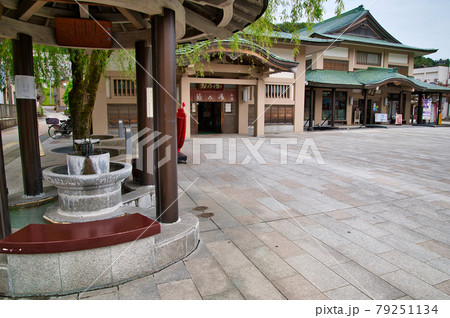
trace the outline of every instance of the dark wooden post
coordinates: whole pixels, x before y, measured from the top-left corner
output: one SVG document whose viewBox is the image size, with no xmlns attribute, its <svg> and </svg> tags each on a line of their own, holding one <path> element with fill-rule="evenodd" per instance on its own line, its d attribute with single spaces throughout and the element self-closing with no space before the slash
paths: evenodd
<svg viewBox="0 0 450 318">
<path fill-rule="evenodd" d="M 154 125 L 155 131 L 161 133 L 159 139 L 166 137 L 170 138 L 169 140 L 159 144 L 154 153 L 156 205 L 156 213 L 162 223 L 172 223 L 178 221 L 178 194 L 177 171 L 177 146 L 176 123 L 176 72 L 175 49 L 175 14 L 173 10 L 164 8 L 163 16 L 154 16 L 152 19 L 152 54 L 154 81 L 153 85 L 154 97 L 154 103 L 153 107 L 155 120 Z M 163 161 L 168 159 L 167 163 Z"/>
<path fill-rule="evenodd" d="M 331 119 L 331 127 L 334 127 L 335 125 L 335 112 L 336 94 L 336 89 L 334 88 L 332 88 L 332 96 Z"/>
<path fill-rule="evenodd" d="M 135 42 L 136 60 L 137 111 L 138 123 L 138 132 L 143 135 L 138 140 L 139 145 L 138 149 L 139 153 L 139 164 L 137 164 L 137 168 L 139 171 L 139 183 L 142 185 L 153 185 L 153 152 L 151 148 L 153 143 L 152 140 L 144 141 L 145 138 L 151 139 L 149 137 L 153 131 L 153 117 L 151 117 L 153 110 L 148 110 L 148 103 L 153 102 L 147 100 L 147 89 L 152 88 L 151 70 L 151 48 L 147 45 L 146 41 Z"/>
<path fill-rule="evenodd" d="M 36 102 L 36 97 L 28 96 L 23 97 L 18 88 L 20 86 L 29 86 L 29 90 L 34 96 L 34 80 L 33 57 L 32 40 L 31 36 L 23 34 L 18 34 L 18 39 L 13 41 L 13 51 L 14 65 L 16 80 L 16 99 L 19 139 L 22 167 L 24 194 L 28 196 L 35 196 L 43 193 L 42 174 L 41 167 L 39 143 Z"/>
<path fill-rule="evenodd" d="M 367 123 L 367 118 L 368 102 L 368 93 L 367 89 L 364 89 L 364 120 L 363 125 L 366 125 Z"/>
<path fill-rule="evenodd" d="M 0 240 L 11 234 L 11 227 L 9 211 L 8 204 L 8 191 L 6 181 L 5 167 L 4 160 L 2 139 L 1 134 L 1 129 L 0 132 L 0 198 L 1 202 L 0 203 Z"/>
<path fill-rule="evenodd" d="M 441 114 L 442 110 L 442 93 L 439 93 L 438 105 L 436 121 L 436 125 L 439 125 L 439 115 Z"/>
<path fill-rule="evenodd" d="M 423 93 L 419 93 L 418 96 L 418 101 L 417 118 L 417 124 L 422 124 L 423 122 L 423 118 L 422 120 L 423 114 Z"/>
<path fill-rule="evenodd" d="M 315 107 L 315 90 L 312 86 L 310 89 L 310 102 L 309 119 L 309 124 L 308 131 L 312 131 L 313 129 L 313 120 L 314 120 L 313 116 L 314 112 L 313 111 L 313 107 Z"/>
</svg>

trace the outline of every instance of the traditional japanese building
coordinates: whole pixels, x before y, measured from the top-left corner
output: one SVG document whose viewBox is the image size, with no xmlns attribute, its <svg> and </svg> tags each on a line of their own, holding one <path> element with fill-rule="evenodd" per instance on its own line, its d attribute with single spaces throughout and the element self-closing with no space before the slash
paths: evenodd
<svg viewBox="0 0 450 318">
<path fill-rule="evenodd" d="M 238 51 L 234 50 L 230 41 L 213 42 L 202 55 L 201 59 L 195 63 L 188 62 L 189 48 L 177 52 L 178 59 L 177 78 L 177 100 L 180 107 L 183 102 L 191 119 L 187 124 L 187 136 L 204 133 L 235 133 L 259 136 L 274 132 L 302 132 L 305 127 L 347 125 L 400 123 L 405 124 L 422 123 L 423 100 L 430 94 L 436 94 L 436 105 L 447 88 L 414 80 L 413 75 L 414 57 L 433 53 L 438 50 L 414 47 L 403 44 L 388 33 L 362 5 L 352 10 L 314 25 L 311 30 L 305 29 L 299 31 L 300 46 L 293 38 L 292 34 L 279 32 L 274 47 L 266 49 L 242 40 Z M 134 125 L 136 116 L 134 79 L 124 77 L 120 71 L 110 69 L 101 85 L 94 114 L 94 133 L 105 133 L 117 126 L 118 118 Z M 415 94 L 419 95 L 419 104 L 414 113 L 411 101 Z M 104 116 L 106 106 L 108 116 Z"/>
</svg>

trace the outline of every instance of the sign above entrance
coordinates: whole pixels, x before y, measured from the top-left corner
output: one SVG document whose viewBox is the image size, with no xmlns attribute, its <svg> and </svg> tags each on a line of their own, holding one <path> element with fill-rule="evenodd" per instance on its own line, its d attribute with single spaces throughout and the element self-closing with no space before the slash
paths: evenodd
<svg viewBox="0 0 450 318">
<path fill-rule="evenodd" d="M 238 100 L 238 95 L 237 91 L 220 91 L 208 90 L 210 91 L 204 90 L 195 90 L 191 89 L 191 101 L 198 102 L 237 102 Z"/>
<path fill-rule="evenodd" d="M 224 85 L 222 84 L 204 83 L 199 83 L 198 86 L 198 90 L 222 90 L 224 89 Z"/>
<path fill-rule="evenodd" d="M 109 21 L 104 21 L 73 18 L 66 18 L 56 17 L 55 21 L 56 41 L 58 45 L 75 47 L 96 48 L 112 48 L 112 42 L 110 34 L 112 31 L 112 23 Z"/>
</svg>

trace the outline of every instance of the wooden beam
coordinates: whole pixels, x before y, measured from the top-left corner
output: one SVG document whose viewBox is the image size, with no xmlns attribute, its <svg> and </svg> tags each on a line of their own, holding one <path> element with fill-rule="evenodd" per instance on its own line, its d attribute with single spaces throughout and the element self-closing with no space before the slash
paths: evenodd
<svg viewBox="0 0 450 318">
<path fill-rule="evenodd" d="M 3 12 L 3 6 L 0 2 L 0 20 Z"/>
<path fill-rule="evenodd" d="M 19 0 L 0 0 L 0 3 L 4 6 L 2 7 L 10 9 L 14 10 L 17 10 L 18 8 L 18 6 Z"/>
<path fill-rule="evenodd" d="M 20 3 L 19 7 L 16 13 L 15 14 L 16 18 L 22 21 L 26 21 L 32 17 L 38 10 L 46 4 L 46 1 L 29 1 L 27 0 L 22 3 Z"/>
<path fill-rule="evenodd" d="M 80 18 L 87 19 L 89 18 L 89 5 L 85 4 L 79 4 L 79 8 Z"/>
<path fill-rule="evenodd" d="M 138 29 L 142 29 L 147 28 L 149 27 L 148 22 L 144 20 L 141 14 L 135 11 L 134 11 L 119 7 L 117 7 L 117 10 L 130 22 Z"/>
<path fill-rule="evenodd" d="M 210 34 L 220 39 L 226 39 L 232 37 L 233 33 L 225 29 L 216 26 L 213 22 L 199 14 L 189 9 L 185 8 L 186 23 L 191 26 L 205 33 Z"/>
<path fill-rule="evenodd" d="M 32 36 L 34 43 L 55 46 L 57 45 L 56 42 L 54 29 L 52 28 L 36 25 L 4 16 L 0 19 L 0 38 L 16 39 L 18 33 L 24 33 Z"/>
<path fill-rule="evenodd" d="M 188 0 L 188 2 L 196 3 L 197 4 L 202 5 L 206 5 L 222 9 L 231 5 L 232 6 L 234 2 L 234 0 L 210 0 L 206 1 L 202 0 Z"/>
</svg>

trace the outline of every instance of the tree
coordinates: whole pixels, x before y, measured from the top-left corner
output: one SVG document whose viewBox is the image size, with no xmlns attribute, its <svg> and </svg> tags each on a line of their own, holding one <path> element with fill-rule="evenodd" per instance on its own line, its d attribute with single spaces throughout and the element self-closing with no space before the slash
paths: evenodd
<svg viewBox="0 0 450 318">
<path fill-rule="evenodd" d="M 69 109 L 73 125 L 73 139 L 89 138 L 90 134 L 92 115 L 99 83 L 107 65 L 107 61 L 112 52 L 111 50 L 93 50 L 89 53 L 86 49 L 69 49 L 72 73 L 72 88 L 69 94 Z"/>
</svg>

